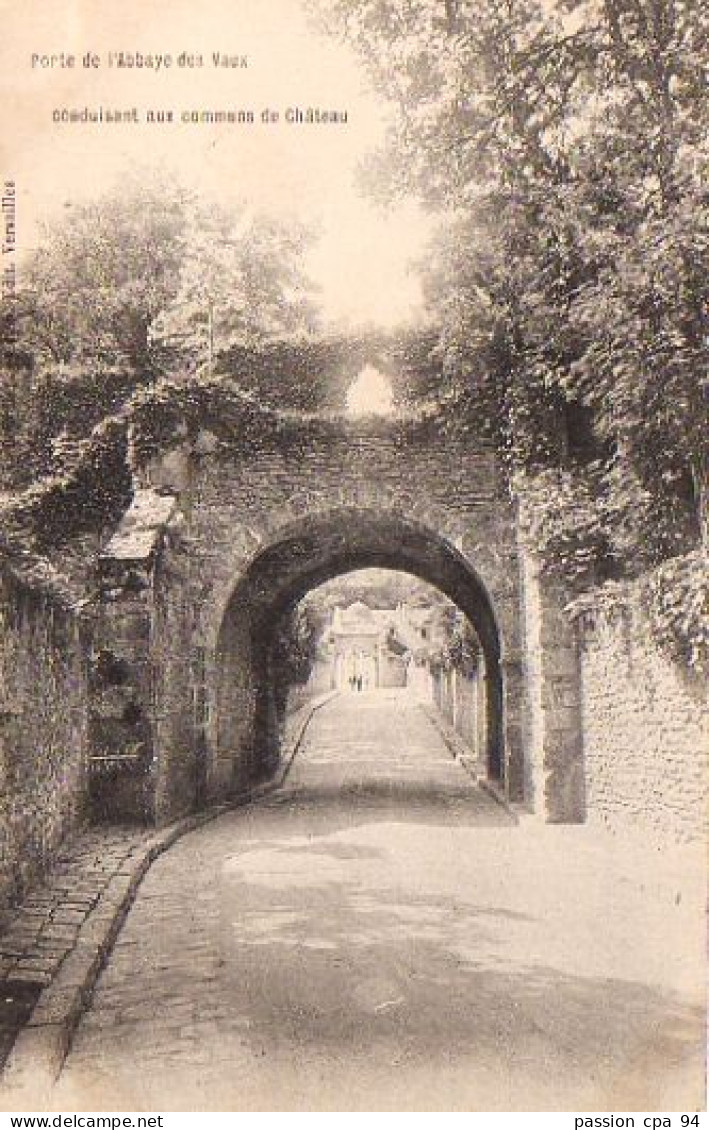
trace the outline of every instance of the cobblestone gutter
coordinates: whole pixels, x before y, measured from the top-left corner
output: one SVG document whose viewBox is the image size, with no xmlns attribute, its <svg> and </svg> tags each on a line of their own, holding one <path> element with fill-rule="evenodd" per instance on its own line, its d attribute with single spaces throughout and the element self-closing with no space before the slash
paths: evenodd
<svg viewBox="0 0 709 1130">
<path fill-rule="evenodd" d="M 478 762 L 471 751 L 462 740 L 460 736 L 441 713 L 431 704 L 423 702 L 419 704 L 422 711 L 435 727 L 455 760 L 459 762 L 469 775 L 476 781 L 477 785 L 503 808 L 514 823 L 519 823 L 519 817 L 514 805 L 509 802 L 504 795 L 503 790 L 495 783 L 487 780 L 480 774 Z"/>
</svg>

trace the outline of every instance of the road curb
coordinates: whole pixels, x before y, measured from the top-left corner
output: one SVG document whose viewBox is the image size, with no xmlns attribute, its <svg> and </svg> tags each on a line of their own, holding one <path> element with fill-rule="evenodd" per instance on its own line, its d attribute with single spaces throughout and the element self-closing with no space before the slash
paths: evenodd
<svg viewBox="0 0 709 1130">
<path fill-rule="evenodd" d="M 307 727 L 314 713 L 337 695 L 336 691 L 317 698 L 304 707 L 289 741 L 280 771 L 274 779 L 246 792 L 181 819 L 163 829 L 158 830 L 145 842 L 133 849 L 106 886 L 97 904 L 80 927 L 74 947 L 62 963 L 53 979 L 42 991 L 27 1023 L 19 1033 L 8 1056 L 0 1080 L 0 1093 L 6 1110 L 9 1102 L 28 1101 L 30 1109 L 37 1109 L 39 1102 L 48 1095 L 59 1075 L 69 1051 L 76 1028 L 90 1004 L 94 988 L 117 939 L 144 877 L 155 860 L 186 834 L 196 830 L 227 812 L 250 805 L 278 790 L 285 781 L 300 747 Z"/>
</svg>

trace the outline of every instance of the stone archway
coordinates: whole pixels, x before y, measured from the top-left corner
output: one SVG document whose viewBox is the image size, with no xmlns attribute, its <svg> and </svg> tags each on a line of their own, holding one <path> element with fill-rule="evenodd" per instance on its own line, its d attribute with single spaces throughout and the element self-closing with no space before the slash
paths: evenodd
<svg viewBox="0 0 709 1130">
<path fill-rule="evenodd" d="M 269 709 L 261 689 L 268 685 L 267 644 L 275 619 L 319 583 L 357 567 L 378 566 L 408 571 L 435 585 L 463 610 L 480 638 L 490 679 L 487 773 L 502 786 L 506 797 L 551 820 L 583 819 L 583 773 L 576 644 L 561 612 L 563 600 L 536 571 L 520 537 L 516 504 L 489 441 L 466 430 L 452 431 L 435 417 L 353 420 L 320 416 L 306 420 L 265 414 L 254 406 L 252 428 L 226 435 L 185 439 L 145 467 L 133 503 L 99 559 L 101 594 L 96 643 L 125 662 L 146 722 L 139 783 L 147 818 L 159 823 L 243 788 L 272 767 L 259 753 L 258 727 L 268 735 Z"/>
<path fill-rule="evenodd" d="M 285 527 L 254 555 L 235 583 L 220 626 L 208 692 L 214 708 L 206 771 L 207 794 L 218 794 L 230 779 L 233 787 L 244 788 L 275 770 L 276 722 L 270 675 L 271 642 L 278 619 L 310 590 L 333 577 L 357 568 L 380 567 L 404 570 L 434 585 L 454 602 L 469 619 L 479 637 L 485 661 L 486 736 L 485 763 L 488 777 L 504 786 L 519 768 L 510 763 L 519 754 L 515 744 L 517 703 L 510 700 L 515 673 L 508 670 L 501 632 L 491 598 L 472 562 L 440 534 L 420 522 L 391 513 L 365 509 L 346 508 L 305 518 Z"/>
</svg>

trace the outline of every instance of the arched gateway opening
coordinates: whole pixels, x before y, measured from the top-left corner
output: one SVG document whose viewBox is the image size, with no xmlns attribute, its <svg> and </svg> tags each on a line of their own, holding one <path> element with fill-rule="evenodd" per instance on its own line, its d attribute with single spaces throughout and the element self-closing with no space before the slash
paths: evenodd
<svg viewBox="0 0 709 1130">
<path fill-rule="evenodd" d="M 273 662 L 274 635 L 284 615 L 311 590 L 334 577 L 363 568 L 384 568 L 410 573 L 438 589 L 459 608 L 472 625 L 483 653 L 485 711 L 484 764 L 488 777 L 503 784 L 506 776 L 503 643 L 491 600 L 476 570 L 451 543 L 423 524 L 395 515 L 349 508 L 305 518 L 280 531 L 274 541 L 255 555 L 238 579 L 224 611 L 215 652 L 211 758 L 205 769 L 205 787 L 208 794 L 230 774 L 234 787 L 243 788 L 274 773 L 278 757 L 278 706 L 274 697 Z"/>
</svg>

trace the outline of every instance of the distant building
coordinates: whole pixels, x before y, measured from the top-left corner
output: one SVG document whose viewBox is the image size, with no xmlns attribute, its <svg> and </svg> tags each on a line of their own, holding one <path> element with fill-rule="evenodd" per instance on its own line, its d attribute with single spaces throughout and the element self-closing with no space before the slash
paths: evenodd
<svg viewBox="0 0 709 1130">
<path fill-rule="evenodd" d="M 333 610 L 331 621 L 322 636 L 318 680 L 340 690 L 371 690 L 412 685 L 428 675 L 424 665 L 429 648 L 432 618 L 432 610 L 428 607 L 414 607 L 402 602 L 394 609 L 374 609 L 360 601 L 346 607 L 338 606 Z M 418 666 L 421 674 L 414 674 Z"/>
</svg>

